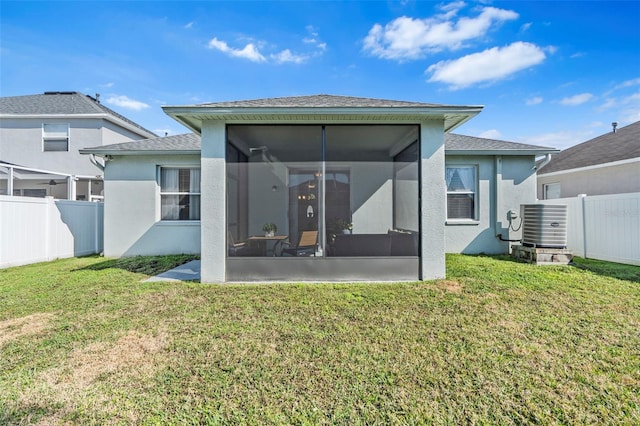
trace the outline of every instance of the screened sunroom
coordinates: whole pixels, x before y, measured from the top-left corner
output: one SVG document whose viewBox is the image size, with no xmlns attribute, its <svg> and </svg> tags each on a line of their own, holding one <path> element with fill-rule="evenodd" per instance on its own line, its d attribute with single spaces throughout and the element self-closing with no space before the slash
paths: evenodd
<svg viewBox="0 0 640 426">
<path fill-rule="evenodd" d="M 201 266 L 203 282 L 256 281 L 399 280 L 429 279 L 445 276 L 444 229 L 446 217 L 444 134 L 480 112 L 481 107 L 455 106 L 326 95 L 212 103 L 188 106 L 162 107 L 167 114 L 201 135 Z"/>
<path fill-rule="evenodd" d="M 227 125 L 226 177 L 227 183 L 227 258 L 231 259 L 230 272 L 238 274 L 237 279 L 257 279 L 269 269 L 272 274 L 289 269 L 297 271 L 303 279 L 313 279 L 315 270 L 329 268 L 345 276 L 345 269 L 352 269 L 357 257 L 365 267 L 376 269 L 374 264 L 365 260 L 376 258 L 378 264 L 382 261 L 386 270 L 396 267 L 417 277 L 419 246 L 418 138 L 419 125 Z M 331 258 L 331 263 L 323 267 L 319 262 Z"/>
</svg>

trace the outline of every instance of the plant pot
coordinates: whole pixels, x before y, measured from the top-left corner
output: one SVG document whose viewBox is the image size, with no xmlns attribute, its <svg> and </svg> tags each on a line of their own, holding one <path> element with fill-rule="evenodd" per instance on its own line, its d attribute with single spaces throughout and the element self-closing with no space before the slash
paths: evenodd
<svg viewBox="0 0 640 426">
<path fill-rule="evenodd" d="M 275 236 L 275 231 L 270 231 L 265 233 L 265 237 L 271 237 Z"/>
<path fill-rule="evenodd" d="M 343 229 L 342 232 L 342 234 L 351 234 L 351 231 L 348 229 Z"/>
</svg>

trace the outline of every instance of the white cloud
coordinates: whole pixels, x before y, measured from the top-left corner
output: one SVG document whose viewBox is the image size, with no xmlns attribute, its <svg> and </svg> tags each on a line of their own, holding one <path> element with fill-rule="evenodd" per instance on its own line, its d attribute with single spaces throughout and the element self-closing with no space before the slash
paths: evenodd
<svg viewBox="0 0 640 426">
<path fill-rule="evenodd" d="M 529 23 L 531 22 L 523 24 L 520 28 L 520 32 L 525 32 L 529 30 L 531 28 L 532 24 L 533 23 Z"/>
<path fill-rule="evenodd" d="M 616 90 L 624 88 L 631 87 L 636 85 L 640 85 L 640 78 L 636 78 L 634 79 L 628 80 L 616 86 L 615 86 L 613 90 Z"/>
<path fill-rule="evenodd" d="M 312 54 L 308 54 L 303 56 L 318 56 L 322 55 L 327 48 L 327 44 L 320 39 L 318 30 L 312 25 L 307 25 L 306 28 L 308 35 L 302 39 L 303 43 L 313 45 L 317 50 Z"/>
<path fill-rule="evenodd" d="M 419 19 L 403 16 L 395 19 L 384 26 L 375 23 L 364 40 L 364 50 L 379 58 L 398 60 L 408 60 L 422 58 L 428 53 L 447 49 L 454 50 L 462 47 L 464 42 L 482 37 L 488 32 L 491 27 L 506 21 L 517 19 L 519 15 L 513 11 L 489 7 L 482 8 L 480 14 L 475 17 L 462 17 L 455 21 L 456 14 L 464 5 L 463 1 L 446 5 L 441 9 L 447 13 L 424 19 Z"/>
<path fill-rule="evenodd" d="M 577 106 L 585 103 L 593 99 L 594 95 L 590 93 L 584 93 L 564 98 L 560 100 L 560 104 L 566 106 Z"/>
<path fill-rule="evenodd" d="M 618 104 L 617 100 L 614 98 L 609 98 L 605 100 L 605 102 L 597 109 L 600 111 L 613 108 L 617 106 Z"/>
<path fill-rule="evenodd" d="M 562 149 L 565 149 L 590 139 L 594 137 L 594 132 L 590 130 L 591 131 L 577 131 L 573 132 L 569 131 L 565 131 L 555 132 L 537 135 L 521 138 L 519 138 L 519 142 L 535 145 L 544 146 Z"/>
<path fill-rule="evenodd" d="M 272 61 L 278 64 L 290 63 L 299 64 L 305 63 L 311 58 L 323 55 L 327 48 L 327 44 L 320 40 L 318 31 L 313 26 L 309 25 L 305 27 L 308 35 L 302 39 L 302 43 L 313 46 L 314 50 L 301 53 L 295 53 L 289 48 L 283 49 L 276 53 L 266 54 L 261 53 L 259 48 L 254 43 L 250 42 L 241 49 L 230 47 L 228 43 L 215 37 L 210 40 L 208 44 L 208 48 L 217 50 L 226 54 L 232 57 L 244 58 L 256 62 L 263 62 Z M 270 45 L 265 43 L 260 43 L 260 48 Z"/>
<path fill-rule="evenodd" d="M 495 129 L 491 129 L 480 133 L 478 137 L 482 138 L 493 139 L 498 139 L 502 136 L 501 132 Z"/>
<path fill-rule="evenodd" d="M 305 62 L 310 58 L 305 55 L 297 55 L 292 53 L 288 48 L 278 53 L 270 55 L 270 58 L 274 60 L 275 62 L 280 64 L 285 63 L 291 63 L 300 64 Z"/>
<path fill-rule="evenodd" d="M 535 97 L 530 98 L 525 101 L 525 104 L 529 106 L 533 105 L 537 105 L 542 103 L 543 102 L 543 98 L 539 96 L 535 96 Z"/>
<path fill-rule="evenodd" d="M 143 102 L 131 99 L 124 95 L 112 95 L 106 99 L 106 103 L 117 106 L 123 108 L 138 111 L 151 107 L 149 105 Z"/>
<path fill-rule="evenodd" d="M 586 53 L 580 52 L 576 52 L 569 57 L 572 59 L 574 59 L 584 57 L 586 56 Z"/>
<path fill-rule="evenodd" d="M 497 81 L 506 78 L 519 71 L 541 63 L 545 60 L 546 56 L 543 49 L 533 44 L 524 42 L 517 42 L 505 47 L 495 47 L 481 52 L 468 55 L 455 60 L 441 61 L 427 68 L 426 73 L 433 73 L 428 82 L 440 82 L 448 84 L 454 89 L 466 87 L 476 83 Z"/>
<path fill-rule="evenodd" d="M 214 37 L 214 38 L 209 41 L 208 48 L 218 50 L 230 56 L 235 57 L 247 59 L 253 62 L 263 62 L 267 60 L 259 51 L 256 46 L 252 43 L 248 43 L 245 47 L 241 49 L 237 49 L 229 47 L 227 43 L 218 39 Z"/>
</svg>

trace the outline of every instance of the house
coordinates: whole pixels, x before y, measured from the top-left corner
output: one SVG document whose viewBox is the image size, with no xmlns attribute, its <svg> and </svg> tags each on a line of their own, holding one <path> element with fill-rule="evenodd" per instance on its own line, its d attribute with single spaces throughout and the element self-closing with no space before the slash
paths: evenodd
<svg viewBox="0 0 640 426">
<path fill-rule="evenodd" d="M 550 162 L 539 169 L 537 178 L 538 184 L 537 193 L 538 199 L 549 199 L 574 197 L 580 194 L 601 195 L 640 192 L 640 122 L 636 122 L 616 130 L 616 122 L 613 131 L 567 149 L 553 156 Z"/>
<path fill-rule="evenodd" d="M 105 158 L 105 256 L 177 253 L 200 253 L 203 282 L 291 280 L 409 280 L 438 278 L 445 276 L 445 252 L 507 253 L 509 239 L 518 238 L 518 227 L 510 222 L 521 204 L 535 201 L 535 157 L 558 151 L 550 148 L 455 135 L 448 133 L 481 112 L 482 106 L 458 106 L 325 95 L 306 96 L 164 107 L 165 112 L 195 133 L 84 149 L 80 152 Z M 266 223 L 278 228 L 274 236 L 265 235 Z"/>
<path fill-rule="evenodd" d="M 43 94 L 0 98 L 0 183 L 0 194 L 42 197 L 48 195 L 58 198 L 66 198 L 83 200 L 100 199 L 103 191 L 102 172 L 99 164 L 92 164 L 89 158 L 78 153 L 79 148 L 112 144 L 156 137 L 154 133 L 101 104 L 98 97 L 94 98 L 78 92 L 47 92 Z"/>
</svg>

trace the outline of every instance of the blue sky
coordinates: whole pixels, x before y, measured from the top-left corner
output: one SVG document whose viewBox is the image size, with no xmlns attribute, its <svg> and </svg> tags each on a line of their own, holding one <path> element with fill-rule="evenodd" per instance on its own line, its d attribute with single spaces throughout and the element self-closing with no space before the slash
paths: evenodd
<svg viewBox="0 0 640 426">
<path fill-rule="evenodd" d="M 297 95 L 330 94 L 462 105 L 485 105 L 483 113 L 457 129 L 456 133 L 565 148 L 610 131 L 613 120 L 624 126 L 640 119 L 640 1 L 515 1 L 507 2 L 355 1 L 343 2 L 259 1 L 212 2 L 202 1 L 158 2 L 137 1 L 119 2 L 0 1 L 0 97 L 73 90 L 89 94 L 101 93 L 101 102 L 159 134 L 176 134 L 188 131 L 163 113 L 160 106 Z"/>
</svg>

